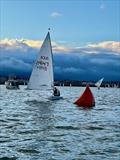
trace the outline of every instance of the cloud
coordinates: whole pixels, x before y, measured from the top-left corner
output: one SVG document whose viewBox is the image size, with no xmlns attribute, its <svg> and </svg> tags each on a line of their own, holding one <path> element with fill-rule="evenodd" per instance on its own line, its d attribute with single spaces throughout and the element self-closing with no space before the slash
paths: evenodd
<svg viewBox="0 0 120 160">
<path fill-rule="evenodd" d="M 53 41 L 52 42 L 52 48 L 54 53 L 73 53 L 90 54 L 98 54 L 102 52 L 105 52 L 109 54 L 113 54 L 120 55 L 120 42 L 112 41 L 104 41 L 97 43 L 90 43 L 84 46 L 73 47 L 69 48 L 70 47 L 65 47 L 65 45 L 62 45 L 57 43 Z M 9 52 L 10 51 L 16 51 L 27 52 L 27 54 L 29 50 L 34 50 L 36 53 L 38 49 L 39 50 L 43 42 L 42 40 L 38 41 L 39 40 L 20 39 L 5 39 L 0 41 L 0 50 L 3 51 L 5 50 Z"/>
<path fill-rule="evenodd" d="M 62 45 L 57 44 L 56 42 L 52 42 L 52 48 L 54 52 L 58 53 L 63 52 L 61 53 L 66 53 L 70 52 L 70 48 L 68 48 Z"/>
<path fill-rule="evenodd" d="M 102 77 L 104 77 L 106 81 L 107 80 L 120 80 L 120 76 L 119 72 L 120 66 L 120 56 L 112 55 L 104 53 L 92 55 L 93 54 L 87 54 L 81 55 L 77 53 L 72 53 L 68 56 L 67 54 L 57 54 L 54 56 L 55 64 L 55 78 L 57 78 L 58 80 L 59 77 L 65 79 L 70 79 L 75 80 L 73 79 L 82 80 L 94 80 L 96 81 Z"/>
<path fill-rule="evenodd" d="M 54 65 L 55 79 L 62 79 L 83 80 L 97 80 L 103 77 L 107 80 L 120 80 L 120 76 L 119 72 L 120 66 L 120 50 L 119 46 L 120 44 L 119 42 L 111 41 L 102 41 L 104 42 L 94 43 L 90 43 L 84 46 L 77 47 L 73 47 L 69 48 L 59 44 L 55 42 L 52 42 L 53 52 L 58 54 L 54 54 Z M 0 75 L 8 75 L 13 73 L 17 76 L 25 77 L 29 77 L 32 70 L 33 65 L 38 53 L 39 53 L 39 49 L 43 41 L 32 40 L 24 39 L 6 39 L 0 41 Z"/>
<path fill-rule="evenodd" d="M 72 49 L 71 48 L 71 52 L 83 53 L 90 54 L 101 54 L 101 52 L 106 52 L 108 54 L 113 54 L 120 55 L 120 42 L 112 41 L 102 41 L 104 42 L 95 43 L 91 43 L 83 47 L 76 47 Z"/>
<path fill-rule="evenodd" d="M 99 43 L 93 44 L 89 44 L 88 47 L 93 49 L 96 50 L 105 50 L 111 52 L 120 54 L 120 42 L 108 41 L 104 41 Z"/>
<path fill-rule="evenodd" d="M 27 62 L 24 62 L 23 60 L 13 57 L 3 56 L 5 57 L 0 57 L 1 61 L 0 59 L 0 75 L 5 76 L 13 75 L 13 74 L 20 77 L 23 76 L 21 77 L 26 77 L 30 76 L 31 71 L 32 69 L 32 65 Z"/>
<path fill-rule="evenodd" d="M 39 50 L 43 42 L 42 40 L 39 41 L 37 40 L 20 39 L 3 39 L 5 40 L 1 40 L 0 43 L 0 50 L 13 51 L 17 51 L 28 52 L 30 49 Z M 62 45 L 57 44 L 56 42 L 52 42 L 52 45 L 53 51 L 58 52 L 67 52 L 70 50 Z"/>
<path fill-rule="evenodd" d="M 58 12 L 53 12 L 49 15 L 54 18 L 62 16 L 62 14 Z"/>
<path fill-rule="evenodd" d="M 31 48 L 39 49 L 42 43 L 42 41 L 37 41 L 25 39 L 3 39 L 5 40 L 1 40 L 0 43 L 0 49 L 2 50 L 3 49 L 7 51 L 21 51 L 26 52 Z"/>
</svg>

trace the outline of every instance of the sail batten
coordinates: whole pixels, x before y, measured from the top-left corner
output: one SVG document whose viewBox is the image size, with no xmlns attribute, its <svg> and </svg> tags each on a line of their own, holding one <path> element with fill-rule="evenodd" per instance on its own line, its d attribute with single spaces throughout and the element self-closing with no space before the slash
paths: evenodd
<svg viewBox="0 0 120 160">
<path fill-rule="evenodd" d="M 42 88 L 40 87 L 44 87 L 43 86 L 48 89 L 51 89 L 54 83 L 53 68 L 53 64 L 52 49 L 50 35 L 50 33 L 48 32 L 46 37 L 41 47 L 40 51 L 38 55 L 38 57 L 34 65 L 33 70 L 31 74 L 29 82 L 27 88 L 30 89 L 37 90 Z"/>
</svg>

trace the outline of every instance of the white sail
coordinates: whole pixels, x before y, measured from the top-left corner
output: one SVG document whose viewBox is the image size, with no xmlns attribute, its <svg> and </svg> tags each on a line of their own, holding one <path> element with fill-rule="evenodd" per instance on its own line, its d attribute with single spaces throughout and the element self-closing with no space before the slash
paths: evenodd
<svg viewBox="0 0 120 160">
<path fill-rule="evenodd" d="M 49 31 L 42 45 L 37 59 L 34 65 L 32 73 L 30 79 L 28 83 L 27 89 L 39 90 L 40 89 L 44 86 L 48 89 L 52 89 L 54 83 L 53 70 L 53 61 L 52 48 L 51 43 L 50 34 Z"/>
<path fill-rule="evenodd" d="M 98 82 L 95 83 L 95 86 L 99 88 L 100 88 L 101 85 L 104 79 L 105 78 L 101 78 Z"/>
</svg>

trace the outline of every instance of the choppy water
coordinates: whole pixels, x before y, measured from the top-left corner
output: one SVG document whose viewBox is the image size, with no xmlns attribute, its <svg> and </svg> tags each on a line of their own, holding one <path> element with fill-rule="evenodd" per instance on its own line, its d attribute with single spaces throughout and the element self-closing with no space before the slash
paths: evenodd
<svg viewBox="0 0 120 160">
<path fill-rule="evenodd" d="M 20 90 L 9 90 L 5 89 L 5 86 L 0 86 L 0 159 L 9 160 L 15 159 L 22 160 L 99 160 L 103 159 L 108 160 L 120 160 L 120 89 L 110 88 L 102 88 L 98 91 L 96 88 L 92 88 L 92 91 L 95 97 L 96 105 L 93 109 L 87 110 L 80 108 L 76 107 L 73 103 L 78 96 L 83 92 L 84 88 L 76 87 L 61 87 L 60 90 L 64 99 L 62 100 L 51 102 L 47 100 L 47 96 L 44 92 L 23 90 L 25 89 L 22 85 Z"/>
</svg>

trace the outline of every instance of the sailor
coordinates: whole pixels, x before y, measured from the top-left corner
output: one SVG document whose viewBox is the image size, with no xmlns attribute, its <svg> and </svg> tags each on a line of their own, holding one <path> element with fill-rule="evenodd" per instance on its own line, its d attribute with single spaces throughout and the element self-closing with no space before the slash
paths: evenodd
<svg viewBox="0 0 120 160">
<path fill-rule="evenodd" d="M 54 96 L 60 96 L 60 92 L 55 86 L 53 92 Z"/>
</svg>

